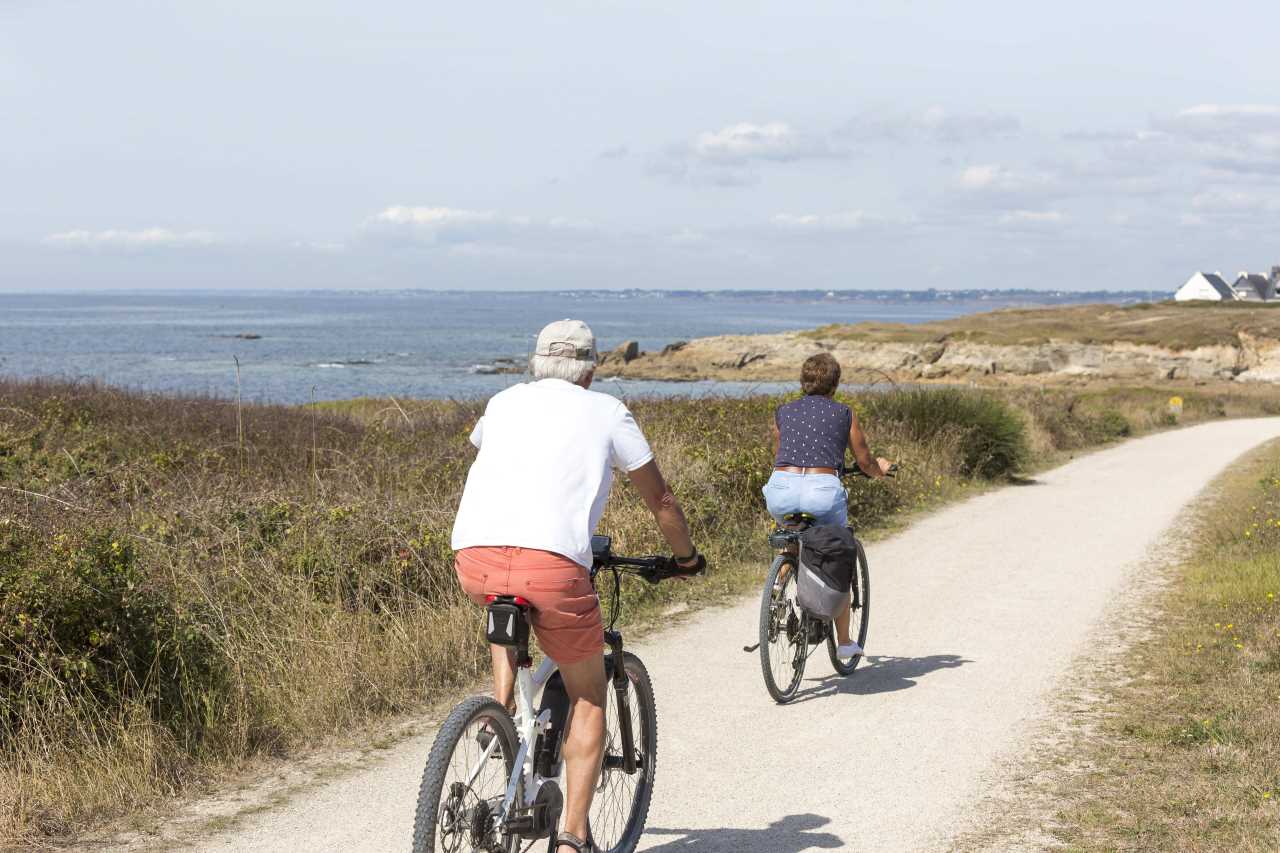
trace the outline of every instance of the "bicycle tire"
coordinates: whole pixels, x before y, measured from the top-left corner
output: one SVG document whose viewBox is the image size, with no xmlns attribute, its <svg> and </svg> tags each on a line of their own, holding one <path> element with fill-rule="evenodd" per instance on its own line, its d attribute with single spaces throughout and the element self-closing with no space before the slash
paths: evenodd
<svg viewBox="0 0 1280 853">
<path fill-rule="evenodd" d="M 473 826 L 484 823 L 482 808 L 493 812 L 492 799 L 496 797 L 500 805 L 515 758 L 517 737 L 512 719 L 506 710 L 491 697 L 480 695 L 467 698 L 452 710 L 436 735 L 424 769 L 416 807 L 412 853 L 488 853 L 494 845 L 477 846 Z M 486 724 L 499 740 L 502 772 L 481 771 L 480 776 L 497 787 L 485 786 L 484 797 L 472 787 L 456 780 L 449 786 L 464 785 L 457 797 L 468 809 L 459 814 L 452 794 L 442 806 L 441 800 L 460 745 L 465 747 L 463 767 L 475 767 L 467 764 L 466 758 L 479 759 L 485 748 L 479 744 L 480 724 Z M 490 841 L 498 840 L 504 849 L 515 853 L 519 848 L 520 838 L 499 839 L 496 827 L 489 834 Z"/>
<path fill-rule="evenodd" d="M 851 630 L 856 628 L 856 639 L 859 645 L 865 648 L 869 622 L 869 611 L 870 591 L 868 562 L 861 542 L 855 539 L 857 553 L 855 569 L 852 575 L 851 618 Z M 827 638 L 827 647 L 832 666 L 839 675 L 846 676 L 852 675 L 863 658 L 863 654 L 853 656 L 847 661 L 841 660 L 837 654 L 837 640 L 833 626 Z"/>
<path fill-rule="evenodd" d="M 632 853 L 637 847 L 644 829 L 651 801 L 656 771 L 657 715 L 651 679 L 642 661 L 630 652 L 623 652 L 623 664 L 629 683 L 626 700 L 631 717 L 635 751 L 640 765 L 634 774 L 629 775 L 615 764 L 622 756 L 618 696 L 612 682 L 613 656 L 607 657 L 606 741 L 605 758 L 589 814 L 592 842 L 603 853 Z"/>
<path fill-rule="evenodd" d="M 762 672 L 766 688 L 776 703 L 784 704 L 794 698 L 803 677 L 808 645 L 802 615 L 794 601 L 787 597 L 788 590 L 794 590 L 797 575 L 795 558 L 789 555 L 778 555 L 774 560 L 766 579 L 762 595 L 759 619 L 759 644 Z M 783 565 L 791 567 L 781 585 L 775 600 L 774 589 Z"/>
</svg>

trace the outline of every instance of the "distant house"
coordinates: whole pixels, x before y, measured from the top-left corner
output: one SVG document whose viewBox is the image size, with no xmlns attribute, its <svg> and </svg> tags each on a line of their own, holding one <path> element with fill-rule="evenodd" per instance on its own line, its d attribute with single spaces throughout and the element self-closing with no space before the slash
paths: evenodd
<svg viewBox="0 0 1280 853">
<path fill-rule="evenodd" d="M 1273 269 L 1271 278 L 1262 274 L 1241 272 L 1232 286 L 1238 300 L 1245 301 L 1267 301 L 1275 299 L 1277 295 L 1276 268 Z"/>
<path fill-rule="evenodd" d="M 1233 288 L 1224 281 L 1220 274 L 1214 273 L 1196 272 L 1175 294 L 1175 300 L 1180 301 L 1206 300 L 1213 301 L 1234 301 L 1239 298 Z"/>
</svg>

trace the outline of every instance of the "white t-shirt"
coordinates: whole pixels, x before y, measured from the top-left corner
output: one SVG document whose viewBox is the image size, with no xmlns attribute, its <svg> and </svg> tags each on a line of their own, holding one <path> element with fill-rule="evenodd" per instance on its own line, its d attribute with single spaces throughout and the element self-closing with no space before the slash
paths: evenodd
<svg viewBox="0 0 1280 853">
<path fill-rule="evenodd" d="M 512 546 L 555 552 L 589 568 L 592 561 L 590 540 L 606 504 L 612 481 L 612 466 L 631 472 L 649 462 L 654 455 L 628 408 L 618 399 L 555 378 L 512 386 L 491 398 L 470 439 L 480 450 L 470 469 L 451 537 L 454 550 L 476 546 Z"/>
</svg>

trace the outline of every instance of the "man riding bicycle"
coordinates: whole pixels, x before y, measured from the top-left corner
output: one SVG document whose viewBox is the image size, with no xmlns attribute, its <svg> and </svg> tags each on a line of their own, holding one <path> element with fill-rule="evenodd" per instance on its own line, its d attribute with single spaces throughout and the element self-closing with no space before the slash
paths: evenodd
<svg viewBox="0 0 1280 853">
<path fill-rule="evenodd" d="M 696 551 L 681 507 L 665 482 L 647 442 L 627 407 L 614 397 L 589 390 L 598 354 L 593 333 L 582 321 L 564 320 L 551 323 L 540 332 L 529 368 L 534 381 L 513 386 L 492 397 L 470 437 L 479 452 L 469 472 L 453 531 L 457 575 L 465 592 L 479 605 L 494 595 L 518 595 L 532 604 L 531 622 L 541 649 L 559 665 L 571 708 L 563 745 L 565 801 L 557 853 L 592 853 L 588 815 L 604 752 L 606 680 L 603 653 L 603 625 L 599 602 L 590 581 L 591 537 L 607 503 L 614 466 L 624 470 L 652 513 L 680 568 L 695 570 L 705 562 Z M 511 707 L 516 663 L 510 648 L 492 645 L 495 699 Z"/>
</svg>

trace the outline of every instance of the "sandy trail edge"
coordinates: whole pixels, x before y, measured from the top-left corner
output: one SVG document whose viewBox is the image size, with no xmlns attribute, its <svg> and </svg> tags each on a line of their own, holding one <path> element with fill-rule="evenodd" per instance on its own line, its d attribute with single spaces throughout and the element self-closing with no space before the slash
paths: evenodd
<svg viewBox="0 0 1280 853">
<path fill-rule="evenodd" d="M 1211 479 L 1243 452 L 1280 434 L 1280 417 L 1211 423 L 1150 436 L 1084 457 L 1040 476 L 1034 485 L 1005 488 L 953 506 L 870 548 L 872 584 L 871 658 L 850 680 L 835 680 L 821 650 L 811 660 L 800 700 L 784 708 L 771 703 L 761 681 L 758 657 L 740 651 L 755 635 L 757 600 L 710 612 L 636 646 L 653 676 L 659 707 L 659 777 L 642 851 L 788 853 L 818 849 L 905 851 L 944 849 L 972 819 L 975 805 L 998 785 L 1009 760 L 1030 746 L 1029 737 L 1051 712 L 1051 697 L 1077 657 L 1086 663 L 1091 632 L 1184 508 Z M 275 809 L 245 815 L 226 832 L 191 841 L 200 851 L 390 851 L 407 849 L 419 774 L 431 739 L 428 731 L 341 778 L 308 787 Z"/>
</svg>

